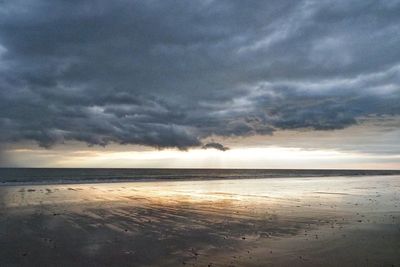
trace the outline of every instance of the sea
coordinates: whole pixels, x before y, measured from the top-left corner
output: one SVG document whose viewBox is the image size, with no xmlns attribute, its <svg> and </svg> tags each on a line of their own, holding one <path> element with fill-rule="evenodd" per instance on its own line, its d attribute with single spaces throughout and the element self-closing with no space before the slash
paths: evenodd
<svg viewBox="0 0 400 267">
<path fill-rule="evenodd" d="M 0 168 L 0 185 L 37 184 L 97 183 L 146 181 L 191 180 L 233 179 L 251 179 L 274 178 L 309 177 L 326 177 L 349 176 L 365 176 L 388 175 L 400 175 L 400 170 L 337 170 L 315 169 L 177 169 L 127 168 L 120 169 L 114 168 Z"/>
</svg>

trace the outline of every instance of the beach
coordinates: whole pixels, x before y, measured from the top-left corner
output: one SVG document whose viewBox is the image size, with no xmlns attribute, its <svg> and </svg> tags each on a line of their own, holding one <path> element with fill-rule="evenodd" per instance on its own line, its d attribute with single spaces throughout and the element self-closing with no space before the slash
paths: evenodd
<svg viewBox="0 0 400 267">
<path fill-rule="evenodd" d="M 302 177 L 255 179 L 193 180 L 74 184 L 28 184 L 0 186 L 0 266 L 400 266 L 400 175 L 381 176 Z"/>
</svg>

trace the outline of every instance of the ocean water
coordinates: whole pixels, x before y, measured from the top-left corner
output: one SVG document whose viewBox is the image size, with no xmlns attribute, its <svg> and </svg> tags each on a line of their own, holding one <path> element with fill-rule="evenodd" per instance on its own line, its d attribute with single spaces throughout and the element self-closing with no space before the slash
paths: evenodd
<svg viewBox="0 0 400 267">
<path fill-rule="evenodd" d="M 270 178 L 295 177 L 313 177 L 348 176 L 379 175 L 400 175 L 400 171 L 390 170 L 318 170 L 262 169 L 129 169 L 99 168 L 0 168 L 0 184 L 4 185 L 23 184 L 48 184 L 71 183 L 87 183 L 110 182 L 142 181 L 161 180 L 199 180 L 222 179 Z"/>
</svg>

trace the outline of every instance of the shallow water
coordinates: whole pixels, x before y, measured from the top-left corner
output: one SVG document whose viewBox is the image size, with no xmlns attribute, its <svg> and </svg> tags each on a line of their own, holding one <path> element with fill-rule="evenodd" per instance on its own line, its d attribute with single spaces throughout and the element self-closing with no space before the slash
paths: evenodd
<svg viewBox="0 0 400 267">
<path fill-rule="evenodd" d="M 208 180 L 204 181 L 166 181 L 150 182 L 4 186 L 0 188 L 0 266 L 91 266 L 269 266 L 400 266 L 400 176 L 336 177 Z"/>
</svg>

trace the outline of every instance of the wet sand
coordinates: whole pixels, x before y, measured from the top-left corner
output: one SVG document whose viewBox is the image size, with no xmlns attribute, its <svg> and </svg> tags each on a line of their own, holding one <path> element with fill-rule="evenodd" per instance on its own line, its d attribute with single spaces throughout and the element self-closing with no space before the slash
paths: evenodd
<svg viewBox="0 0 400 267">
<path fill-rule="evenodd" d="M 0 186 L 0 266 L 400 266 L 400 176 L 373 176 L 367 177 L 332 177 L 189 181 L 117 183 L 107 184 L 89 184 Z"/>
</svg>

